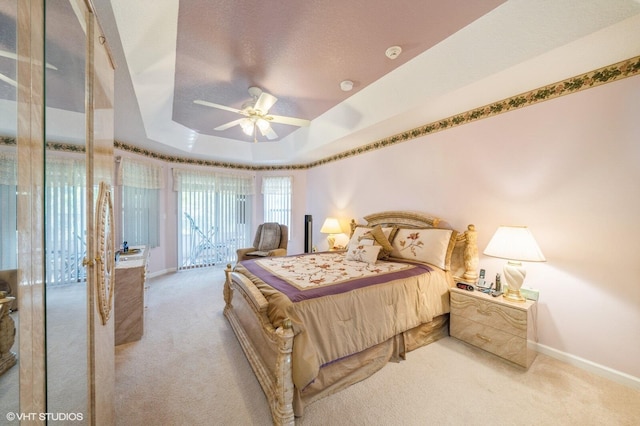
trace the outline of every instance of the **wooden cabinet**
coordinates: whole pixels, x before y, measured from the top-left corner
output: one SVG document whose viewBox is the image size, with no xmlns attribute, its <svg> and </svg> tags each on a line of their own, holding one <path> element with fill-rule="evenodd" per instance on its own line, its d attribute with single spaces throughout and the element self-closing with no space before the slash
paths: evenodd
<svg viewBox="0 0 640 426">
<path fill-rule="evenodd" d="M 10 316 L 10 309 L 16 298 L 4 295 L 0 295 L 0 376 L 16 364 L 17 360 L 16 353 L 11 351 L 15 341 L 15 337 L 16 331 L 14 319 Z"/>
<path fill-rule="evenodd" d="M 116 265 L 115 272 L 114 307 L 115 345 L 136 341 L 141 339 L 144 333 L 145 286 L 148 255 L 148 247 L 132 247 L 133 250 L 141 250 L 137 253 L 122 254 Z"/>
<path fill-rule="evenodd" d="M 501 296 L 495 297 L 476 291 L 471 292 L 453 287 L 450 292 L 451 309 L 450 328 L 450 335 L 461 340 L 499 356 L 520 366 L 528 368 L 535 358 L 536 352 L 531 343 L 537 341 L 536 319 L 537 305 L 535 301 L 527 301 L 520 303 L 511 302 L 506 300 Z"/>
</svg>

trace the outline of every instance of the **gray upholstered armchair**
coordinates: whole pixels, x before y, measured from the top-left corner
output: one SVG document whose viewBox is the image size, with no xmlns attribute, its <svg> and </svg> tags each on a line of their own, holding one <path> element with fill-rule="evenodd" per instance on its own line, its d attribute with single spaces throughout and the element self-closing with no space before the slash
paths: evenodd
<svg viewBox="0 0 640 426">
<path fill-rule="evenodd" d="M 242 248 L 237 250 L 237 261 L 255 258 L 285 256 L 287 255 L 288 233 L 288 226 L 276 223 L 265 223 L 259 225 L 254 240 L 253 246 L 248 248 Z"/>
</svg>

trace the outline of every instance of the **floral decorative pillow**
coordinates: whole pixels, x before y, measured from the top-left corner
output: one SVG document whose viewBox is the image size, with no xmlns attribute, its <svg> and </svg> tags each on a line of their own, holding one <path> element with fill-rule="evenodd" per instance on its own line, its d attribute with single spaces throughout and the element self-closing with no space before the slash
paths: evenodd
<svg viewBox="0 0 640 426">
<path fill-rule="evenodd" d="M 450 266 L 450 259 L 455 243 L 455 232 L 451 230 L 427 228 L 428 229 L 416 229 L 402 228 L 398 230 L 392 243 L 393 249 L 390 257 L 428 263 L 444 270 L 448 270 Z"/>
<path fill-rule="evenodd" d="M 382 247 L 373 245 L 354 244 L 350 244 L 347 249 L 346 256 L 346 260 L 370 263 L 371 264 L 375 264 L 378 258 L 378 255 Z"/>
</svg>

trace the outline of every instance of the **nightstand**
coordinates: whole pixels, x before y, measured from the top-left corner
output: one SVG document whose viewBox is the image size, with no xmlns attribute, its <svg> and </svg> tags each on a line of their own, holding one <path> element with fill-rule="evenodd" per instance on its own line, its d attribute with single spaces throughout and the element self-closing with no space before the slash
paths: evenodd
<svg viewBox="0 0 640 426">
<path fill-rule="evenodd" d="M 526 300 L 520 303 L 507 301 L 501 296 L 496 297 L 477 291 L 469 291 L 456 288 L 451 288 L 450 293 L 450 335 L 458 339 L 489 352 L 525 368 L 529 367 L 535 358 L 536 352 L 528 342 L 537 342 L 537 305 L 535 301 Z"/>
</svg>

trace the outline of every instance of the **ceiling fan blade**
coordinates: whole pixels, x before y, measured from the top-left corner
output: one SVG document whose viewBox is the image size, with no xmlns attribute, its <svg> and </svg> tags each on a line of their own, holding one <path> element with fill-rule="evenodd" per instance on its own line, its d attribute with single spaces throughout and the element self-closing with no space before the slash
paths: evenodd
<svg viewBox="0 0 640 426">
<path fill-rule="evenodd" d="M 278 137 L 277 133 L 273 130 L 271 126 L 269 126 L 264 130 L 260 129 L 262 135 L 267 137 L 267 139 L 272 140 L 277 139 Z"/>
<path fill-rule="evenodd" d="M 0 81 L 4 81 L 10 85 L 17 88 L 17 82 L 9 77 L 1 73 L 0 74 Z"/>
<path fill-rule="evenodd" d="M 201 105 L 211 107 L 224 110 L 246 115 L 244 111 L 234 108 L 214 103 L 202 100 L 194 100 L 193 103 Z"/>
<path fill-rule="evenodd" d="M 263 91 L 257 100 L 254 109 L 259 111 L 263 114 L 266 114 L 271 107 L 276 103 L 278 99 L 274 96 Z"/>
<path fill-rule="evenodd" d="M 222 131 L 232 127 L 241 123 L 244 118 L 240 118 L 240 119 L 235 120 L 221 125 L 215 128 L 214 130 L 218 131 Z"/>
<path fill-rule="evenodd" d="M 0 49 L 0 56 L 3 57 L 15 60 L 16 60 L 17 62 L 18 58 L 16 53 Z M 49 63 L 45 63 L 45 66 L 50 69 L 57 70 L 59 69 L 53 65 Z"/>
<path fill-rule="evenodd" d="M 310 121 L 309 120 L 291 117 L 282 116 L 274 115 L 269 115 L 267 119 L 272 122 L 302 127 L 306 127 L 310 125 Z"/>
</svg>

